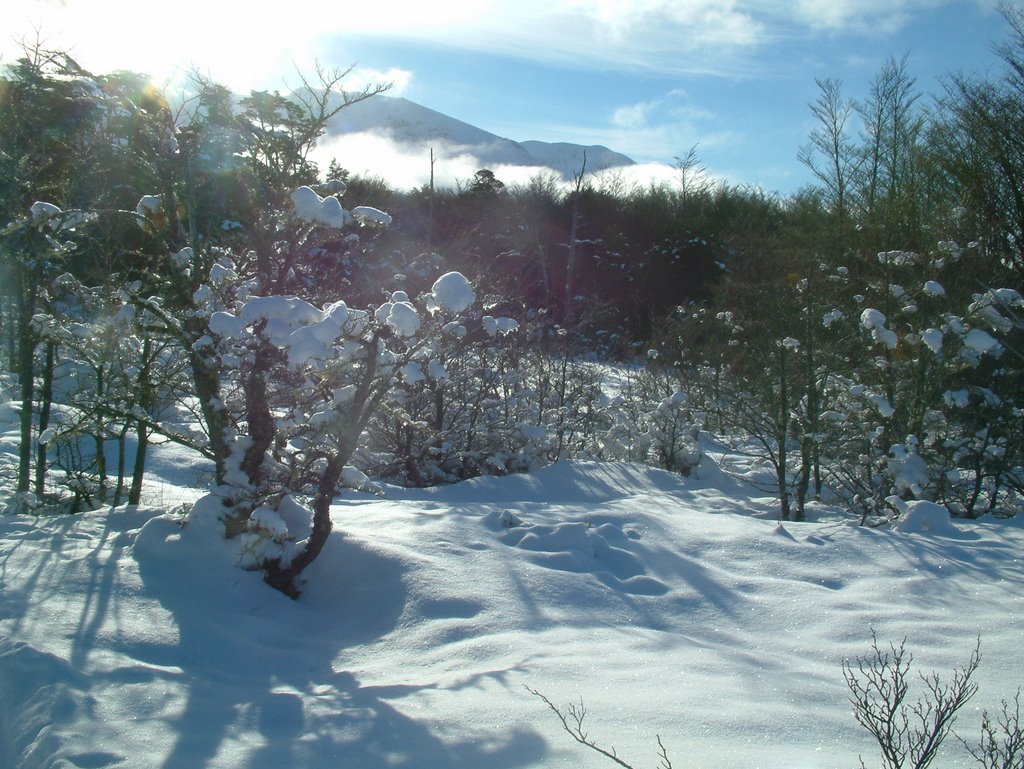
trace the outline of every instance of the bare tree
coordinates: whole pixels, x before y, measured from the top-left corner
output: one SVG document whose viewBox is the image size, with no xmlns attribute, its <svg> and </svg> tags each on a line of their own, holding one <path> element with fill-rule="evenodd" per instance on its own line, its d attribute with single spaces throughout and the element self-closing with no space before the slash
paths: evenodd
<svg viewBox="0 0 1024 769">
<path fill-rule="evenodd" d="M 923 133 L 924 120 L 916 105 L 919 95 L 916 89 L 916 79 L 910 74 L 908 54 L 899 59 L 891 58 L 872 81 L 868 97 L 854 106 L 863 124 L 861 155 L 859 160 L 861 199 L 867 216 L 881 227 L 882 239 L 900 237 L 899 245 L 907 246 L 906 230 L 918 223 L 910 210 L 916 202 L 915 191 L 917 166 L 919 158 L 918 145 Z M 893 248 L 892 243 L 881 244 Z"/>
<path fill-rule="evenodd" d="M 920 675 L 927 692 L 915 704 L 907 704 L 906 699 L 909 691 L 912 656 L 905 648 L 905 642 L 895 645 L 890 644 L 889 651 L 882 650 L 872 630 L 872 649 L 867 657 L 844 663 L 843 668 L 856 720 L 872 734 L 880 749 L 884 769 L 924 769 L 932 763 L 943 741 L 950 731 L 958 713 L 977 691 L 978 687 L 971 679 L 980 662 L 980 640 L 976 645 L 968 661 L 963 667 L 954 670 L 951 683 L 943 684 L 937 674 Z M 861 758 L 862 769 L 866 766 Z"/>
<path fill-rule="evenodd" d="M 964 74 L 954 74 L 945 81 L 946 96 L 941 102 L 944 119 L 939 122 L 932 134 L 940 164 L 954 183 L 975 221 L 971 223 L 978 236 L 983 237 L 998 256 L 1009 255 L 1012 267 L 1020 274 L 1024 271 L 1024 142 L 1019 127 L 1024 119 L 1024 10 L 1004 4 L 1000 8 L 1010 27 L 1009 38 L 994 49 L 1003 63 L 1002 78 L 991 80 Z"/>
<path fill-rule="evenodd" d="M 580 206 L 583 183 L 586 171 L 586 153 L 584 152 L 580 171 L 573 174 L 574 186 L 572 194 L 572 212 L 565 277 L 564 293 L 565 307 L 565 315 L 564 319 L 566 323 L 570 320 L 573 302 L 574 276 L 577 253 L 577 242 L 580 213 Z"/>
<path fill-rule="evenodd" d="M 701 161 L 697 152 L 697 145 L 693 145 L 688 151 L 686 155 L 681 157 L 675 157 L 674 167 L 678 173 L 679 187 L 679 199 L 681 204 L 685 206 L 693 199 L 707 191 L 710 185 L 706 168 Z"/>
<path fill-rule="evenodd" d="M 816 178 L 824 184 L 831 209 L 842 224 L 849 217 L 850 191 L 860 160 L 857 156 L 855 146 L 849 134 L 848 124 L 855 111 L 853 100 L 842 97 L 842 81 L 829 79 L 815 81 L 819 90 L 818 98 L 809 105 L 817 124 L 809 133 L 809 143 L 800 148 L 798 159 L 812 171 Z"/>
</svg>

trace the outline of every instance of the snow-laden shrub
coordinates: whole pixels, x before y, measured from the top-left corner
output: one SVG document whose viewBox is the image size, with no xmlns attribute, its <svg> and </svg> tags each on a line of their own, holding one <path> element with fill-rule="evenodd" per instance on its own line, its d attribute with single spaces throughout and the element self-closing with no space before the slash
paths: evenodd
<svg viewBox="0 0 1024 769">
<path fill-rule="evenodd" d="M 87 287 L 67 272 L 54 279 L 46 311 L 35 313 L 32 326 L 39 341 L 39 392 L 37 412 L 37 475 L 56 482 L 55 488 L 44 491 L 44 484 L 37 483 L 37 494 L 59 498 L 63 507 L 75 511 L 103 504 L 139 503 L 149 434 L 159 426 L 185 388 L 183 360 L 164 341 L 154 337 L 132 307 L 121 302 L 121 291 L 106 287 Z M 61 472 L 49 472 L 48 466 Z"/>
<path fill-rule="evenodd" d="M 353 247 L 362 240 L 357 230 L 369 216 L 374 228 L 387 225 L 382 211 L 351 217 L 335 195 L 323 196 L 309 187 L 297 189 L 270 222 L 278 259 L 293 268 L 285 270 L 257 252 L 208 254 L 203 272 L 194 272 L 195 256 L 171 255 L 167 267 L 176 276 L 194 281 L 188 308 L 179 320 L 154 300 L 134 299 L 168 326 L 187 347 L 212 454 L 217 464 L 217 485 L 206 504 L 197 505 L 192 516 L 216 516 L 227 535 L 241 542 L 243 565 L 264 570 L 267 582 L 294 597 L 300 589 L 299 575 L 319 553 L 331 528 L 329 508 L 339 490 L 347 485 L 372 490 L 374 484 L 352 464 L 370 427 L 387 409 L 411 404 L 401 389 L 431 382 L 435 387 L 449 378 L 445 362 L 453 357 L 463 336 L 515 333 L 516 321 L 469 311 L 478 304 L 475 289 L 461 273 L 451 271 L 436 277 L 428 290 L 390 290 L 369 307 L 351 304 L 321 282 L 311 284 L 300 271 L 332 249 Z"/>
<path fill-rule="evenodd" d="M 778 495 L 783 517 L 795 506 L 797 519 L 807 498 L 833 494 L 864 519 L 896 515 L 890 498 L 934 500 L 960 515 L 974 516 L 987 510 L 1011 512 L 1019 505 L 1024 447 L 1021 440 L 1024 380 L 1019 349 L 1022 300 L 1018 292 L 1002 288 L 974 291 L 958 278 L 968 252 L 943 242 L 932 255 L 889 251 L 862 262 L 856 276 L 844 266 L 806 264 L 785 275 L 738 276 L 726 284 L 716 306 L 681 308 L 663 321 L 658 358 L 678 364 L 691 380 L 679 388 L 731 451 L 751 453 L 772 471 L 773 479 L 764 483 Z M 619 419 L 619 434 L 640 429 L 638 414 Z"/>
<path fill-rule="evenodd" d="M 641 462 L 687 476 L 700 461 L 699 431 L 703 414 L 695 408 L 694 399 L 683 389 L 684 383 L 678 372 L 652 362 L 646 366 L 633 371 L 625 378 L 619 391 L 609 402 L 608 412 L 614 420 L 599 440 L 604 458 Z"/>
<path fill-rule="evenodd" d="M 860 302 L 885 304 L 885 312 L 869 305 L 848 328 L 852 347 L 844 369 L 831 370 L 828 377 L 829 411 L 821 433 L 829 460 L 823 466 L 829 481 L 861 516 L 894 514 L 890 498 L 934 500 L 949 507 L 956 515 L 975 516 L 987 510 L 1012 509 L 1022 455 L 1020 438 L 1021 374 L 1019 363 L 1007 351 L 1021 297 L 1016 291 L 997 289 L 972 294 L 945 288 L 955 285 L 955 266 L 961 250 L 947 243 L 935 254 L 924 257 L 902 253 L 899 259 L 885 258 L 885 274 L 865 287 Z"/>
<path fill-rule="evenodd" d="M 432 348 L 431 359 L 406 370 L 370 427 L 368 449 L 364 455 L 367 470 L 401 482 L 419 485 L 449 482 L 475 476 L 525 471 L 562 458 L 595 456 L 597 437 L 608 425 L 601 388 L 602 373 L 592 362 L 584 360 L 555 328 L 553 332 L 536 318 L 522 325 L 510 319 L 483 314 L 472 327 L 447 328 Z"/>
</svg>

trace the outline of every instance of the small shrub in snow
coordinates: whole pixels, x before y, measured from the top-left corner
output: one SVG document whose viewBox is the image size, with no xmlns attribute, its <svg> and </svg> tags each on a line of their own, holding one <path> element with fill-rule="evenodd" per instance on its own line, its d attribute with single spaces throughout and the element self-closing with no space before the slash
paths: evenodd
<svg viewBox="0 0 1024 769">
<path fill-rule="evenodd" d="M 890 645 L 888 652 L 880 648 L 872 632 L 872 647 L 868 656 L 844 663 L 843 670 L 857 722 L 867 729 L 879 746 L 883 769 L 925 769 L 935 759 L 944 740 L 950 732 L 959 712 L 976 693 L 978 688 L 971 679 L 980 662 L 979 642 L 964 667 L 953 670 L 951 682 L 943 683 L 937 674 L 921 677 L 926 692 L 914 703 L 907 702 L 912 656 L 905 648 L 905 644 Z"/>
<path fill-rule="evenodd" d="M 979 640 L 965 665 L 953 670 L 951 679 L 944 683 L 936 673 L 919 676 L 925 692 L 915 701 L 910 703 L 912 655 L 906 650 L 905 642 L 882 649 L 873 631 L 869 655 L 843 662 L 843 675 L 849 691 L 854 717 L 873 737 L 879 749 L 882 769 L 926 769 L 936 759 L 960 712 L 979 690 L 972 679 L 981 661 Z M 974 746 L 956 735 L 974 759 L 985 769 L 1024 769 L 1024 735 L 1020 715 L 1020 692 L 1019 688 L 1011 706 L 1003 700 L 1000 714 L 993 719 L 986 710 L 983 715 L 981 740 Z M 527 691 L 542 701 L 555 716 L 562 728 L 572 739 L 626 769 L 634 769 L 612 747 L 604 748 L 586 731 L 585 720 L 588 713 L 583 701 L 560 708 L 541 692 L 527 686 Z M 659 769 L 671 769 L 672 765 L 660 736 L 656 736 Z M 861 757 L 861 769 L 867 766 Z"/>
<path fill-rule="evenodd" d="M 3 515 L 32 515 L 40 513 L 44 510 L 44 502 L 37 497 L 33 492 L 26 491 L 15 493 L 6 503 L 2 511 Z"/>
<path fill-rule="evenodd" d="M 485 475 L 525 471 L 564 458 L 597 456 L 602 437 L 611 424 L 607 398 L 602 391 L 603 369 L 582 358 L 567 335 L 547 335 L 548 327 L 536 319 L 520 324 L 508 317 L 475 316 L 460 326 L 461 334 L 436 334 L 428 351 L 410 372 L 405 372 L 369 428 L 368 452 L 360 455 L 369 470 L 406 484 L 426 485 Z"/>
<path fill-rule="evenodd" d="M 959 529 L 951 523 L 948 509 L 942 505 L 923 500 L 914 500 L 907 502 L 900 500 L 895 500 L 895 504 L 901 511 L 899 519 L 893 523 L 893 529 L 902 532 L 938 536 L 956 536 L 960 534 Z"/>
<path fill-rule="evenodd" d="M 614 421 L 600 439 L 603 457 L 628 461 L 640 461 L 662 469 L 687 475 L 699 464 L 701 454 L 698 440 L 703 414 L 695 407 L 694 400 L 683 388 L 686 383 L 678 370 L 653 362 L 629 375 L 617 396 L 605 408 Z"/>
</svg>

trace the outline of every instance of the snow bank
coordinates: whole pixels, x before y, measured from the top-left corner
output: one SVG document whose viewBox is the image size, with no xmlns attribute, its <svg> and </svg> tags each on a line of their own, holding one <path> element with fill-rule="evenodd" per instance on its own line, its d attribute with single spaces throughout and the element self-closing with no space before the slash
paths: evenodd
<svg viewBox="0 0 1024 769">
<path fill-rule="evenodd" d="M 591 734 L 639 767 L 653 754 L 656 733 L 679 763 L 712 769 L 796 766 L 832 769 L 874 749 L 849 714 L 841 662 L 869 650 L 871 627 L 881 639 L 906 640 L 922 670 L 948 671 L 982 638 L 987 657 L 978 672 L 979 707 L 994 707 L 1018 676 L 1019 616 L 1024 578 L 1015 559 L 1024 545 L 1024 527 L 998 522 L 962 522 L 957 538 L 940 533 L 942 516 L 930 503 L 908 503 L 901 531 L 852 527 L 839 518 L 804 524 L 757 520 L 749 511 L 774 504 L 706 472 L 702 481 L 635 465 L 565 461 L 532 475 L 477 479 L 450 487 L 410 490 L 388 487 L 386 499 L 350 491 L 331 508 L 335 527 L 299 601 L 290 601 L 238 566 L 239 544 L 219 537 L 215 499 L 187 520 L 156 510 L 121 510 L 39 519 L 10 515 L 0 521 L 0 765 L 71 766 L 477 769 L 484 767 L 574 769 L 594 759 L 571 741 L 524 685 L 541 690 L 556 703 L 585 701 Z M 309 509 L 284 503 L 259 515 L 267 530 L 301 537 Z M 941 760 L 946 767 L 969 766 L 969 759 L 954 741 Z M 156 446 L 154 473 L 168 460 Z M 913 527 L 930 536 L 905 535 Z"/>
</svg>

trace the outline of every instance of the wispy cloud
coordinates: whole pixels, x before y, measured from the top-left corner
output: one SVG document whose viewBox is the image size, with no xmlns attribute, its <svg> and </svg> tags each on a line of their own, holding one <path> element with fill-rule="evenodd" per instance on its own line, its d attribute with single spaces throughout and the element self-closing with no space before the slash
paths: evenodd
<svg viewBox="0 0 1024 769">
<path fill-rule="evenodd" d="M 614 110 L 610 121 L 615 127 L 630 130 L 646 128 L 650 114 L 661 104 L 657 101 L 645 101 L 622 106 Z"/>
<path fill-rule="evenodd" d="M 920 14 L 950 4 L 951 0 L 798 0 L 792 5 L 794 21 L 812 31 L 849 32 L 860 34 L 893 34 L 909 24 Z"/>
<path fill-rule="evenodd" d="M 588 69 L 631 69 L 681 74 L 737 71 L 737 56 L 760 43 L 765 32 L 761 23 L 732 0 L 521 0 L 517 3 L 480 3 L 453 11 L 442 5 L 431 6 L 440 16 L 428 24 L 411 24 L 400 21 L 385 24 L 371 18 L 347 29 L 348 34 L 375 35 L 401 38 Z"/>
<path fill-rule="evenodd" d="M 194 67 L 237 90 L 264 87 L 299 68 L 306 72 L 315 60 L 343 54 L 346 41 L 358 36 L 399 39 L 593 68 L 633 67 L 678 72 L 711 71 L 729 68 L 731 55 L 757 45 L 763 32 L 762 23 L 732 0 L 522 0 L 514 4 L 495 0 L 448 0 L 444 3 L 423 3 L 418 0 L 384 0 L 371 4 L 339 4 L 326 0 L 308 0 L 299 8 L 284 8 L 274 11 L 231 0 L 177 0 L 172 13 L 142 13 L 134 0 L 25 0 L 4 13 L 8 36 L 33 36 L 37 28 L 53 47 L 72 48 L 86 65 L 100 72 L 123 67 L 165 76 L 172 70 Z M 10 38 L 0 41 L 0 49 L 7 61 L 17 55 Z"/>
<path fill-rule="evenodd" d="M 332 159 L 355 175 L 383 178 L 393 188 L 404 190 L 419 188 L 429 183 L 431 150 L 436 160 L 434 168 L 435 185 L 444 188 L 466 187 L 483 162 L 465 150 L 436 140 L 416 143 L 400 143 L 381 133 L 363 132 L 335 137 L 324 142 L 315 149 L 312 159 L 325 169 Z M 589 176 L 593 184 L 624 188 L 674 182 L 678 176 L 676 169 L 666 163 L 643 163 L 604 171 Z M 538 175 L 550 176 L 551 170 L 540 166 L 487 165 L 505 185 L 525 184 Z"/>
<path fill-rule="evenodd" d="M 785 29 L 799 28 L 808 32 L 893 29 L 908 23 L 917 14 L 953 0 L 605 0 L 448 0 L 443 3 L 423 3 L 419 0 L 380 0 L 375 3 L 339 4 L 331 0 L 306 0 L 300 8 L 265 9 L 240 0 L 177 0 L 172 11 L 157 14 L 141 13 L 135 0 L 24 0 L 3 13 L 8 37 L 0 41 L 0 51 L 7 61 L 17 55 L 11 36 L 33 36 L 36 28 L 53 46 L 73 49 L 88 67 L 101 71 L 126 67 L 161 76 L 193 67 L 237 90 L 271 86 L 298 70 L 309 71 L 315 61 L 343 59 L 346 42 L 358 37 L 397 39 L 593 69 L 626 69 L 674 74 L 744 74 L 756 71 L 756 54 Z"/>
<path fill-rule="evenodd" d="M 636 159 L 647 161 L 662 160 L 667 156 L 684 155 L 696 144 L 709 148 L 728 145 L 741 139 L 737 131 L 723 127 L 719 118 L 711 111 L 694 102 L 683 89 L 674 89 L 660 97 L 619 106 L 612 111 L 604 125 L 547 127 L 547 133 L 561 134 L 566 140 L 587 144 L 602 144 L 612 147 Z"/>
<path fill-rule="evenodd" d="M 602 42 L 618 46 L 625 52 L 630 48 L 651 49 L 669 44 L 683 47 L 674 49 L 679 53 L 703 49 L 719 49 L 723 46 L 740 47 L 756 44 L 763 31 L 761 23 L 734 0 L 564 0 L 549 7 L 550 17 L 585 25 L 602 38 Z"/>
</svg>

